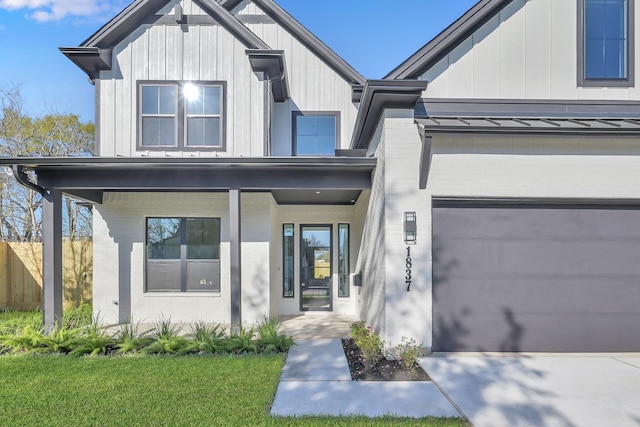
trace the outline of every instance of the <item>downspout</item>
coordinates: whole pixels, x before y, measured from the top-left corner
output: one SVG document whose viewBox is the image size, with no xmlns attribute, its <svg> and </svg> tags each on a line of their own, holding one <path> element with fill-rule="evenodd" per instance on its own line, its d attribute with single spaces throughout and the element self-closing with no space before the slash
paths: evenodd
<svg viewBox="0 0 640 427">
<path fill-rule="evenodd" d="M 28 188 L 37 192 L 41 195 L 43 195 L 47 192 L 46 189 L 30 181 L 23 169 L 23 166 L 19 165 L 13 165 L 12 168 L 13 175 L 16 181 L 20 184 Z"/>
</svg>

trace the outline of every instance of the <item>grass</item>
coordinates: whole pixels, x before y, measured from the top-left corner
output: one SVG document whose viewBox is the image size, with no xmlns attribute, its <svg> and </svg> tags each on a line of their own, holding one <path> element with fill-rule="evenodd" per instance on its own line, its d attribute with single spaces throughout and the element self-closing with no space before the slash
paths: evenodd
<svg viewBox="0 0 640 427">
<path fill-rule="evenodd" d="M 463 420 L 430 418 L 418 420 L 393 418 L 373 419 L 358 417 L 328 417 L 276 418 L 268 414 L 284 361 L 284 355 L 263 356 L 155 357 L 95 357 L 73 358 L 54 356 L 0 356 L 0 425 L 37 425 L 58 426 L 81 425 L 190 426 L 229 426 L 238 425 L 261 426 L 309 426 L 314 425 L 341 426 L 366 426 L 391 425 L 465 427 Z"/>
</svg>

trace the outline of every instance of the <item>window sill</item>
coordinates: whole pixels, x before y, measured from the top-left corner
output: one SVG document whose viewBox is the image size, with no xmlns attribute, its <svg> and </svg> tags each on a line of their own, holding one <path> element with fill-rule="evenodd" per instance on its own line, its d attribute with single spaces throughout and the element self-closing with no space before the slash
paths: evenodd
<svg viewBox="0 0 640 427">
<path fill-rule="evenodd" d="M 221 292 L 208 292 L 196 291 L 192 292 L 170 291 L 145 291 L 143 295 L 146 297 L 168 297 L 172 298 L 179 297 L 177 298 L 196 297 L 200 298 L 204 297 L 208 297 L 217 298 L 221 297 Z"/>
</svg>

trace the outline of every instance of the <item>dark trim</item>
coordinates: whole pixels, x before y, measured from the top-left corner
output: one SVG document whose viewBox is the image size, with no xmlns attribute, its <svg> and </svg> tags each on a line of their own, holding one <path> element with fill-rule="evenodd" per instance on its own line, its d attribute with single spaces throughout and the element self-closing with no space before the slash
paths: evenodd
<svg viewBox="0 0 640 427">
<path fill-rule="evenodd" d="M 356 84 L 352 86 L 352 102 L 355 103 L 359 103 L 361 102 L 362 94 L 364 89 L 364 85 Z"/>
<path fill-rule="evenodd" d="M 295 223 L 283 223 L 282 228 L 282 269 L 283 273 L 282 278 L 282 298 L 287 299 L 291 299 L 295 298 L 295 266 L 296 262 L 295 239 Z M 286 269 L 285 236 L 285 227 L 290 226 L 293 231 L 293 235 L 291 237 L 294 243 L 293 252 L 293 264 L 292 291 L 291 295 L 285 295 L 285 273 Z"/>
<path fill-rule="evenodd" d="M 156 13 L 170 2 L 167 0 L 137 0 L 130 5 L 81 44 L 81 47 L 89 47 L 112 48 L 125 38 L 138 27 L 143 24 L 148 17 Z M 193 0 L 216 21 L 228 30 L 248 48 L 261 49 L 270 49 L 265 43 L 232 15 L 215 1 L 211 0 Z M 175 22 L 175 15 L 171 16 Z"/>
<path fill-rule="evenodd" d="M 20 184 L 25 187 L 37 192 L 41 195 L 44 195 L 46 192 L 45 188 L 42 187 L 31 181 L 24 171 L 23 166 L 17 165 L 12 165 L 12 172 L 15 180 Z"/>
<path fill-rule="evenodd" d="M 512 99 L 482 99 L 460 98 L 430 98 L 418 100 L 415 110 L 415 117 L 445 116 L 458 117 L 540 117 L 551 118 L 555 117 L 570 118 L 640 118 L 640 101 L 580 100 L 534 100 Z"/>
<path fill-rule="evenodd" d="M 579 208 L 624 207 L 635 207 L 640 206 L 640 198 L 631 198 L 627 199 L 613 198 L 609 199 L 603 198 L 596 199 L 592 198 L 574 198 L 552 197 L 472 197 L 446 196 L 432 196 L 432 207 L 465 206 L 474 206 L 483 205 L 490 206 L 517 205 L 526 208 L 531 205 L 552 207 L 555 206 L 573 206 Z"/>
<path fill-rule="evenodd" d="M 277 23 L 283 27 L 288 31 L 299 41 L 314 53 L 345 80 L 352 84 L 365 84 L 365 78 L 360 74 L 343 59 L 321 41 L 307 29 L 272 0 L 254 0 L 252 1 Z M 222 6 L 228 10 L 232 9 L 240 3 L 233 0 L 227 0 L 226 2 L 222 2 Z"/>
<path fill-rule="evenodd" d="M 336 149 L 335 152 L 335 156 L 338 157 L 366 157 L 366 150 L 362 149 Z"/>
<path fill-rule="evenodd" d="M 226 151 L 227 121 L 227 83 L 223 81 L 150 80 L 149 81 L 137 80 L 137 133 L 136 150 L 141 151 L 192 151 L 221 152 Z M 187 117 L 185 100 L 182 90 L 183 86 L 190 83 L 199 86 L 217 86 L 221 88 L 221 110 L 220 117 L 221 137 L 220 146 L 188 146 L 186 143 L 187 138 L 186 127 Z M 174 146 L 142 146 L 142 86 L 175 86 L 177 89 L 176 130 L 176 138 Z"/>
<path fill-rule="evenodd" d="M 513 0 L 481 0 L 462 16 L 384 77 L 384 79 L 407 79 L 416 78 L 439 60 L 450 52 L 462 42 L 471 34 L 497 14 Z"/>
<path fill-rule="evenodd" d="M 144 293 L 152 294 L 173 293 L 179 292 L 175 290 L 149 289 L 148 276 L 149 261 L 153 261 L 148 258 L 149 252 L 148 248 L 149 238 L 149 219 L 175 219 L 180 221 L 180 228 L 181 232 L 180 241 L 180 293 L 184 293 L 195 292 L 188 289 L 189 284 L 187 275 L 188 249 L 187 221 L 194 219 L 212 219 L 218 221 L 218 258 L 209 259 L 212 261 L 218 261 L 218 266 L 220 266 L 220 252 L 221 240 L 220 242 L 222 222 L 221 217 L 211 216 L 192 216 L 170 215 L 163 216 L 161 215 L 154 215 L 150 216 L 145 216 L 144 220 L 145 226 L 145 233 L 144 248 L 145 254 L 144 277 Z M 198 290 L 197 292 L 216 294 L 220 294 L 222 285 L 221 282 L 221 271 L 218 267 L 217 276 L 217 281 L 218 289 L 208 289 Z"/>
<path fill-rule="evenodd" d="M 62 192 L 56 189 L 43 193 L 42 204 L 43 208 L 42 215 L 43 228 L 42 233 L 43 248 L 42 265 L 42 293 L 43 323 L 50 330 L 57 324 L 61 327 L 63 320 L 63 286 L 62 251 Z"/>
<path fill-rule="evenodd" d="M 419 172 L 419 189 L 426 189 L 427 185 L 428 178 L 430 170 L 432 151 L 432 137 L 424 135 L 421 131 L 422 148 L 421 152 Z"/>
<path fill-rule="evenodd" d="M 89 207 L 93 203 L 102 204 L 103 200 L 103 190 L 83 190 L 75 189 L 77 190 L 66 191 L 67 194 L 76 199 L 80 199 L 81 200 L 89 203 Z"/>
<path fill-rule="evenodd" d="M 292 156 L 299 156 L 297 153 L 297 117 L 306 116 L 331 116 L 335 117 L 336 121 L 336 136 L 334 154 L 335 156 L 335 151 L 340 145 L 341 123 L 341 113 L 338 111 L 292 111 Z M 299 155 L 303 157 L 310 155 Z"/>
<path fill-rule="evenodd" d="M 230 246 L 230 286 L 231 322 L 232 328 L 241 326 L 242 322 L 242 302 L 241 253 L 241 191 L 237 188 L 233 188 L 229 190 L 229 224 Z"/>
<path fill-rule="evenodd" d="M 63 54 L 87 74 L 91 82 L 94 83 L 99 77 L 100 71 L 111 70 L 112 66 L 112 48 L 84 47 L 60 47 L 59 50 Z"/>
<path fill-rule="evenodd" d="M 213 17 L 209 15 L 184 15 L 179 19 L 174 15 L 166 15 L 162 16 L 154 15 L 150 15 L 143 20 L 140 24 L 154 25 L 159 26 L 186 26 L 190 25 L 207 26 L 211 26 L 220 25 L 220 23 Z"/>
<path fill-rule="evenodd" d="M 239 14 L 235 16 L 241 23 L 246 24 L 274 24 L 276 23 L 270 16 L 262 15 Z"/>
<path fill-rule="evenodd" d="M 253 72 L 263 74 L 263 78 L 270 81 L 274 101 L 281 103 L 286 101 L 290 96 L 284 50 L 246 50 Z"/>
<path fill-rule="evenodd" d="M 338 286 L 337 298 L 350 298 L 350 291 L 351 285 L 350 281 L 351 277 L 351 230 L 350 223 L 338 223 L 338 231 L 336 234 L 338 242 L 338 252 L 340 255 L 340 236 L 341 226 L 346 226 L 347 231 L 346 252 L 348 259 L 348 271 L 346 272 L 347 282 L 347 295 L 340 295 L 340 266 L 341 264 L 338 256 Z"/>
<path fill-rule="evenodd" d="M 314 311 L 333 311 L 333 295 L 335 284 L 333 283 L 334 263 L 334 254 L 333 256 L 334 249 L 333 236 L 334 238 L 333 229 L 333 224 L 305 224 L 299 224 L 300 235 L 299 240 L 299 268 L 300 272 L 298 286 L 301 288 L 302 284 L 302 263 L 303 257 L 301 256 L 303 245 L 303 229 L 306 227 L 328 227 L 330 232 L 330 237 L 329 241 L 330 247 L 330 276 L 329 299 L 329 309 L 316 309 L 318 310 L 303 309 L 303 293 L 301 289 L 299 293 L 299 307 L 301 312 Z"/>
<path fill-rule="evenodd" d="M 228 11 L 214 0 L 194 0 L 194 2 L 202 7 L 207 12 L 213 15 L 214 18 L 224 26 L 242 42 L 247 48 L 254 49 L 270 49 L 268 45 L 239 21 Z"/>
<path fill-rule="evenodd" d="M 387 109 L 414 109 L 416 101 L 421 97 L 423 92 L 427 87 L 427 81 L 405 80 L 369 80 L 365 85 L 362 98 L 355 125 L 353 136 L 350 144 L 350 148 L 355 149 L 364 149 L 368 148 L 377 128 L 379 122 L 386 108 Z"/>
<path fill-rule="evenodd" d="M 577 11 L 577 87 L 635 87 L 635 25 L 634 0 L 627 0 L 627 50 L 626 54 L 627 70 L 627 77 L 623 79 L 585 79 L 585 0 L 577 0 L 578 5 Z"/>
<path fill-rule="evenodd" d="M 226 9 L 230 11 L 242 3 L 243 0 L 219 0 L 220 5 Z"/>
<path fill-rule="evenodd" d="M 263 112 L 263 156 L 267 157 L 271 156 L 271 128 L 272 112 L 271 95 L 272 91 L 270 82 L 266 80 L 263 83 L 263 101 L 264 105 Z"/>
</svg>

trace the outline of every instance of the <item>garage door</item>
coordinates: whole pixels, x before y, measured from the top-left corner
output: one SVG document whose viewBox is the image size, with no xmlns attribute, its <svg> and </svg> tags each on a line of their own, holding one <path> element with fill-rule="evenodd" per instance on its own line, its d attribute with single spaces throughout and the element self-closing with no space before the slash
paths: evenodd
<svg viewBox="0 0 640 427">
<path fill-rule="evenodd" d="M 600 352 L 640 351 L 640 206 L 625 206 L 545 205 L 466 202 L 433 202 L 433 350 L 442 352 L 461 351 Z"/>
</svg>

